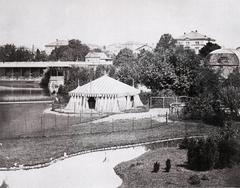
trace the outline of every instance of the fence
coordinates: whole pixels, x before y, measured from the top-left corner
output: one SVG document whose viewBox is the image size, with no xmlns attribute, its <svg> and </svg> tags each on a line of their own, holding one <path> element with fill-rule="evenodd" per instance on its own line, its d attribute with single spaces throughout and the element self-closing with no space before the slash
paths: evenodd
<svg viewBox="0 0 240 188">
<path fill-rule="evenodd" d="M 53 136 L 73 135 L 90 134 L 101 134 L 105 133 L 112 134 L 124 132 L 129 132 L 142 131 L 141 134 L 145 134 L 145 130 L 151 131 L 151 134 L 162 137 L 175 137 L 180 135 L 183 136 L 187 134 L 191 135 L 201 133 L 205 131 L 204 125 L 192 125 L 190 126 L 186 123 L 173 123 L 169 121 L 169 117 L 167 113 L 162 115 L 152 116 L 151 115 L 142 117 L 130 117 L 126 119 L 117 119 L 113 116 L 106 117 L 106 119 L 102 118 L 106 116 L 105 114 L 91 113 L 87 114 L 78 113 L 80 114 L 69 114 L 65 115 L 47 114 L 41 115 L 34 117 L 25 116 L 21 118 L 23 119 L 11 120 L 5 127 L 1 127 L 0 138 L 32 137 Z"/>
<path fill-rule="evenodd" d="M 178 97 L 150 97 L 150 108 L 169 108 L 171 103 L 176 103 L 180 102 L 180 103 L 189 101 L 190 98 L 186 96 L 180 96 Z"/>
</svg>

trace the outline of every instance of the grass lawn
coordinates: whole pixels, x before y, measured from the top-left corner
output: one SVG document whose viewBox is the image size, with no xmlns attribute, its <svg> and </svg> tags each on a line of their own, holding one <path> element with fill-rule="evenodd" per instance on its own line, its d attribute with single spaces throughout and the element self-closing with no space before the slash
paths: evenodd
<svg viewBox="0 0 240 188">
<path fill-rule="evenodd" d="M 11 167 L 16 163 L 19 165 L 33 165 L 50 161 L 53 158 L 58 158 L 64 155 L 64 151 L 68 154 L 72 154 L 77 152 L 86 150 L 113 146 L 130 144 L 157 140 L 166 138 L 183 137 L 187 130 L 188 135 L 205 134 L 212 132 L 216 128 L 205 125 L 203 130 L 201 132 L 197 123 L 186 123 L 182 122 L 167 124 L 169 125 L 157 123 L 150 125 L 152 127 L 144 127 L 144 129 L 140 129 L 136 126 L 146 126 L 142 122 L 135 125 L 134 129 L 132 130 L 131 121 L 120 121 L 115 123 L 118 125 L 119 130 L 112 131 L 112 123 L 108 122 L 95 124 L 89 123 L 82 125 L 69 127 L 65 129 L 56 130 L 54 129 L 44 133 L 44 137 L 33 137 L 13 139 L 4 139 L 0 140 L 1 145 L 0 148 L 0 167 Z M 88 131 L 92 130 L 92 132 Z"/>
<path fill-rule="evenodd" d="M 192 175 L 197 174 L 201 178 L 205 174 L 210 180 L 201 180 L 200 187 L 240 187 L 240 166 L 236 166 L 233 168 L 229 168 L 218 170 L 214 170 L 202 172 L 198 172 L 186 169 L 184 165 L 187 159 L 187 150 L 181 150 L 175 147 L 170 147 L 168 148 L 159 148 L 155 150 L 151 150 L 139 157 L 130 161 L 121 163 L 114 168 L 115 172 L 120 176 L 123 181 L 121 188 L 131 187 L 132 188 L 144 188 L 149 187 L 153 188 L 166 187 L 186 187 L 193 186 L 188 183 L 188 178 Z M 171 169 L 169 173 L 165 172 L 165 162 L 168 158 L 171 159 Z M 160 162 L 160 170 L 156 173 L 152 173 L 153 165 L 156 161 Z"/>
</svg>

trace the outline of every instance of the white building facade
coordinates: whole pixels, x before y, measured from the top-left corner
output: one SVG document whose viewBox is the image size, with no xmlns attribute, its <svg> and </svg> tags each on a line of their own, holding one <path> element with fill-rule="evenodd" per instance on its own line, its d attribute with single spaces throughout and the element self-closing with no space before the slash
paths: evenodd
<svg viewBox="0 0 240 188">
<path fill-rule="evenodd" d="M 185 34 L 181 36 L 177 38 L 176 37 L 177 43 L 177 45 L 182 46 L 187 49 L 191 49 L 195 51 L 196 54 L 199 54 L 199 50 L 205 46 L 208 42 L 215 42 L 215 39 L 209 37 L 205 35 L 198 33 L 197 29 L 196 31 L 192 31 L 189 33 L 183 33 Z"/>
</svg>

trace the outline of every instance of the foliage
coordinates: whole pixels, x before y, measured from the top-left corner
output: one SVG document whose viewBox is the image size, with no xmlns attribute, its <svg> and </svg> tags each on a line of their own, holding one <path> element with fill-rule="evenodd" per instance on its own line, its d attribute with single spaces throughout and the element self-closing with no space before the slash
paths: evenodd
<svg viewBox="0 0 240 188">
<path fill-rule="evenodd" d="M 80 67 L 71 67 L 68 71 L 67 76 L 65 78 L 65 86 L 64 86 L 67 92 L 68 92 L 74 89 L 79 85 L 83 85 L 87 83 L 93 78 L 93 74 L 91 74 L 91 70 L 86 68 Z"/>
<path fill-rule="evenodd" d="M 177 95 L 190 95 L 193 90 L 195 79 L 198 73 L 200 66 L 200 59 L 195 53 L 190 50 L 186 50 L 181 47 L 176 46 L 176 42 L 170 34 L 165 34 L 161 36 L 161 37 L 153 53 L 148 51 L 141 51 L 137 58 L 137 68 L 139 75 L 139 82 L 145 85 L 154 91 L 154 92 L 164 90 L 171 90 Z"/>
<path fill-rule="evenodd" d="M 152 90 L 154 91 L 158 91 L 164 89 L 171 89 L 171 87 L 174 83 L 176 79 L 176 76 L 174 72 L 173 66 L 169 65 L 160 54 L 156 54 L 146 51 L 144 51 L 139 54 L 138 59 L 138 71 L 140 79 L 140 82 L 148 87 Z"/>
<path fill-rule="evenodd" d="M 24 47 L 18 47 L 18 48 L 13 44 L 7 44 L 5 45 L 0 47 L 0 61 L 5 62 L 22 61 L 32 61 L 33 57 L 33 55 L 31 51 Z"/>
<path fill-rule="evenodd" d="M 95 79 L 100 77 L 106 74 L 111 77 L 114 77 L 116 69 L 115 67 L 111 65 L 106 65 L 108 66 L 104 65 L 100 65 L 98 66 L 97 66 L 95 71 L 94 78 Z"/>
<path fill-rule="evenodd" d="M 209 53 L 213 51 L 221 48 L 218 44 L 214 43 L 208 42 L 204 47 L 199 50 L 199 53 L 201 57 L 205 58 Z"/>
<path fill-rule="evenodd" d="M 219 125 L 223 126 L 224 122 L 229 119 L 235 120 L 239 120 L 240 116 L 239 112 L 240 104 L 240 77 L 239 79 L 240 74 L 238 70 L 236 70 L 232 73 L 231 73 L 227 79 L 223 78 L 220 74 L 220 72 L 215 72 L 207 68 L 202 68 L 195 80 L 195 84 L 194 84 L 193 88 L 195 92 L 193 95 L 194 96 L 187 105 L 185 112 L 185 119 L 199 119 L 203 120 L 207 123 L 212 124 Z"/>
<path fill-rule="evenodd" d="M 214 134 L 205 140 L 206 139 L 198 139 L 193 142 L 187 146 L 188 151 L 187 155 L 188 159 L 188 167 L 194 170 L 207 170 L 215 168 L 219 168 L 230 167 L 236 164 L 240 164 L 240 145 L 236 138 L 236 136 L 238 132 L 238 130 L 233 129 L 228 125 L 225 126 L 225 127 L 220 130 L 217 134 Z"/>
<path fill-rule="evenodd" d="M 38 49 L 37 49 L 34 57 L 34 61 L 38 61 L 36 62 L 43 61 L 47 61 L 48 56 L 47 55 L 45 51 L 41 51 Z"/>
<path fill-rule="evenodd" d="M 166 164 L 165 171 L 168 172 L 169 172 L 171 168 L 171 160 L 169 159 L 166 160 Z"/>
<path fill-rule="evenodd" d="M 50 77 L 50 70 L 48 67 L 46 70 L 45 68 L 41 81 L 40 82 L 40 86 L 43 87 L 47 88 L 49 83 Z"/>
<path fill-rule="evenodd" d="M 200 184 L 201 181 L 198 175 L 193 175 L 189 177 L 188 182 L 188 183 L 192 185 L 196 185 Z"/>
<path fill-rule="evenodd" d="M 82 42 L 76 39 L 71 39 L 73 40 L 70 40 L 67 46 L 61 46 L 52 50 L 51 54 L 49 56 L 49 60 L 54 61 L 59 61 L 57 60 L 64 61 L 83 61 L 85 60 L 85 56 L 87 55 L 89 51 L 89 47 L 87 45 L 80 43 Z"/>
<path fill-rule="evenodd" d="M 115 74 L 115 78 L 129 85 L 135 85 L 137 84 L 139 79 L 136 62 L 135 58 L 133 54 L 132 50 L 126 48 L 121 50 L 120 51 L 115 58 L 113 62 L 113 64 L 116 68 Z"/>
<path fill-rule="evenodd" d="M 169 34 L 163 34 L 160 38 L 159 42 L 158 42 L 154 51 L 157 52 L 162 53 L 166 51 L 166 50 L 170 50 L 174 48 L 175 48 L 176 44 L 176 40 Z"/>
<path fill-rule="evenodd" d="M 155 162 L 154 165 L 153 171 L 151 172 L 156 173 L 159 171 L 160 166 L 159 162 Z"/>
<path fill-rule="evenodd" d="M 200 139 L 194 144 L 189 147 L 188 146 L 188 151 L 187 155 L 189 168 L 195 170 L 200 170 L 200 171 L 212 169 L 214 168 L 216 163 L 218 162 L 219 158 L 218 146 L 214 139 L 208 138 L 207 140 L 201 139 Z"/>
</svg>

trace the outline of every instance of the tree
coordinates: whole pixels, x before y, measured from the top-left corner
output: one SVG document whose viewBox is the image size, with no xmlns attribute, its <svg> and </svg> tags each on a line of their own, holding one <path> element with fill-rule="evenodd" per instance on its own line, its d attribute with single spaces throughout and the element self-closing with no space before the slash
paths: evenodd
<svg viewBox="0 0 240 188">
<path fill-rule="evenodd" d="M 174 71 L 177 78 L 173 85 L 172 90 L 178 95 L 185 95 L 192 96 L 193 92 L 192 88 L 195 83 L 195 80 L 198 75 L 200 67 L 200 59 L 193 51 L 184 49 L 181 47 L 175 47 L 174 53 L 170 54 L 169 63 L 174 67 Z"/>
<path fill-rule="evenodd" d="M 158 91 L 164 89 L 171 89 L 176 79 L 176 76 L 172 65 L 168 64 L 161 55 L 157 53 L 153 53 L 146 51 L 142 51 L 139 55 L 137 61 L 138 73 L 140 78 L 140 82 L 148 87 L 154 91 Z"/>
<path fill-rule="evenodd" d="M 133 54 L 132 50 L 126 48 L 121 50 L 120 51 L 115 58 L 112 64 L 116 66 L 115 78 L 129 85 L 135 85 L 137 84 L 139 79 L 138 77 L 138 73 L 137 69 L 136 60 Z"/>
<path fill-rule="evenodd" d="M 170 50 L 174 48 L 175 48 L 176 44 L 176 40 L 169 34 L 163 34 L 160 38 L 159 42 L 158 42 L 154 51 L 160 53 L 167 51 L 165 50 Z"/>
<path fill-rule="evenodd" d="M 221 48 L 222 47 L 215 43 L 208 42 L 204 47 L 200 49 L 199 53 L 201 57 L 205 58 L 209 53 L 213 51 Z"/>
<path fill-rule="evenodd" d="M 18 47 L 15 53 L 15 60 L 18 61 L 31 61 L 33 60 L 33 56 L 32 52 L 31 52 L 27 49 L 23 47 L 19 47 L 19 49 Z"/>
<path fill-rule="evenodd" d="M 41 51 L 38 49 L 37 49 L 35 54 L 34 61 L 47 61 L 47 55 L 45 51 Z"/>
<path fill-rule="evenodd" d="M 15 54 L 16 50 L 16 46 L 13 44 L 7 44 L 5 45 L 0 47 L 0 61 L 5 62 L 11 62 L 16 60 Z"/>
<path fill-rule="evenodd" d="M 81 41 L 76 39 L 71 39 L 73 40 L 70 40 L 67 46 L 61 46 L 57 48 L 54 49 L 51 53 L 49 57 L 49 60 L 56 61 L 60 60 L 61 61 L 84 61 L 85 59 L 85 57 L 89 51 L 89 47 L 86 45 L 81 43 Z"/>
<path fill-rule="evenodd" d="M 33 59 L 33 55 L 31 51 L 24 47 L 18 47 L 18 48 L 13 44 L 7 44 L 5 45 L 0 47 L 0 61 L 6 62 L 21 61 L 32 61 Z"/>
<path fill-rule="evenodd" d="M 113 61 L 113 65 L 117 67 L 128 65 L 130 65 L 134 63 L 135 61 L 134 54 L 133 56 L 133 51 L 127 48 L 125 48 L 119 51 L 119 52 Z"/>
</svg>

